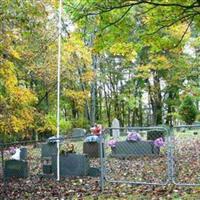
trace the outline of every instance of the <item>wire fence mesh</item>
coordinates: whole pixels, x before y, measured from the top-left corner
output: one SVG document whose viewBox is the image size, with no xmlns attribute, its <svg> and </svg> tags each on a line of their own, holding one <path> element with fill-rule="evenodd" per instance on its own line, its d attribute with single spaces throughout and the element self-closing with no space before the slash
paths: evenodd
<svg viewBox="0 0 200 200">
<path fill-rule="evenodd" d="M 56 138 L 52 138 L 46 141 L 32 141 L 13 143 L 5 143 L 0 145 L 0 197 L 7 199 L 12 196 L 19 199 L 40 198 L 45 199 L 50 194 L 60 198 L 69 196 L 77 190 L 74 189 L 70 194 L 67 188 L 76 187 L 80 187 L 80 191 L 90 191 L 92 184 L 93 189 L 99 189 L 103 190 L 105 184 L 114 183 L 119 183 L 155 185 L 164 185 L 172 183 L 181 186 L 200 186 L 200 126 L 177 126 L 172 128 L 162 127 L 142 127 L 108 128 L 104 130 L 102 136 L 96 137 L 84 134 L 74 134 L 60 138 L 60 174 L 61 178 L 60 182 L 56 182 L 57 172 L 57 147 Z M 16 149 L 21 149 L 20 160 L 15 160 L 11 157 L 16 154 Z"/>
<path fill-rule="evenodd" d="M 0 197 L 6 199 L 37 199 L 39 195 L 43 199 L 48 199 L 48 193 L 55 195 L 56 197 L 63 198 L 63 196 L 70 196 L 72 192 L 77 190 L 72 190 L 70 194 L 66 188 L 77 187 L 81 187 L 80 191 L 90 188 L 88 181 L 93 182 L 93 188 L 99 187 L 100 167 L 100 150 L 99 141 L 86 141 L 87 135 L 81 136 L 68 135 L 70 136 L 64 137 L 60 140 L 60 173 L 61 179 L 59 183 L 56 181 L 57 175 L 57 146 L 56 139 L 52 138 L 46 141 L 30 142 L 9 143 L 1 145 L 0 177 Z M 20 149 L 20 156 L 17 155 L 18 149 Z M 85 182 L 84 187 L 81 185 Z"/>
<path fill-rule="evenodd" d="M 174 127 L 173 136 L 173 156 L 174 166 L 173 164 L 174 172 L 173 176 L 174 178 L 174 183 L 177 185 L 187 185 L 192 186 L 192 185 L 196 186 L 200 185 L 200 125 L 193 125 L 189 126 L 178 126 Z"/>
<path fill-rule="evenodd" d="M 111 128 L 106 130 L 107 134 L 104 134 L 105 140 L 105 160 L 104 164 L 105 168 L 105 177 L 108 182 L 117 182 L 135 184 L 150 184 L 161 185 L 166 184 L 169 180 L 169 154 L 169 150 L 168 143 L 169 133 L 166 128 L 158 127 L 150 127 L 146 128 L 142 127 L 131 127 L 127 128 L 120 128 L 118 136 L 115 136 L 115 130 Z M 155 143 L 158 142 L 158 144 Z"/>
<path fill-rule="evenodd" d="M 23 192 L 28 194 L 32 194 L 33 199 L 34 198 L 35 192 L 35 182 L 37 181 L 38 175 L 41 171 L 41 166 L 40 149 L 39 147 L 40 143 L 36 144 L 35 142 L 27 141 L 22 141 L 24 142 L 6 143 L 2 144 L 1 149 L 2 158 L 0 167 L 1 171 L 0 175 L 1 179 L 0 181 L 1 185 L 0 196 L 6 199 L 10 199 L 10 195 L 20 199 L 21 198 L 20 194 Z M 24 187 L 30 185 L 26 183 L 31 183 L 31 187 Z M 27 191 L 22 191 L 25 189 Z"/>
</svg>

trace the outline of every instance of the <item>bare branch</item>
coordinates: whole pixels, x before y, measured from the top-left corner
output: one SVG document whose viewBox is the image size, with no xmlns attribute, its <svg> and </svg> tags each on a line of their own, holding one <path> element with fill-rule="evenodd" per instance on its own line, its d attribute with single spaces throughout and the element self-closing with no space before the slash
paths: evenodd
<svg viewBox="0 0 200 200">
<path fill-rule="evenodd" d="M 101 31 L 103 31 L 107 28 L 118 23 L 125 17 L 132 7 L 131 5 L 121 16 L 121 17 L 116 20 L 113 22 L 112 22 L 106 26 L 101 29 Z"/>
<path fill-rule="evenodd" d="M 144 3 L 142 4 L 148 4 L 163 7 L 178 7 L 182 8 L 191 9 L 195 7 L 199 7 L 200 6 L 196 4 L 196 2 L 193 3 L 189 5 L 187 5 L 176 3 L 161 3 L 150 1 L 142 0 L 144 1 L 140 1 Z"/>
<path fill-rule="evenodd" d="M 164 25 L 158 28 L 157 30 L 147 34 L 148 35 L 152 35 L 157 33 L 162 30 L 162 29 L 167 28 L 172 26 L 180 21 L 184 20 L 182 19 L 187 19 L 192 16 L 194 15 L 190 14 L 187 14 L 189 15 L 185 15 L 181 17 L 176 19 L 176 20 L 171 22 L 171 23 Z"/>
<path fill-rule="evenodd" d="M 83 18 L 89 16 L 95 16 L 100 15 L 104 13 L 111 12 L 113 10 L 120 9 L 124 8 L 131 7 L 138 5 L 143 4 L 143 2 L 136 2 L 134 3 L 121 5 L 112 7 L 103 7 L 99 5 L 98 7 L 100 11 L 98 12 L 89 12 L 85 14 L 79 16 L 75 21 L 75 22 L 78 21 Z"/>
<path fill-rule="evenodd" d="M 131 2 L 123 4 L 116 6 L 105 7 L 100 5 L 96 5 L 100 11 L 98 12 L 89 12 L 85 14 L 80 16 L 76 21 L 79 20 L 84 17 L 87 16 L 93 15 L 93 16 L 102 14 L 108 12 L 112 11 L 113 10 L 120 9 L 128 7 L 132 7 L 138 5 L 147 4 L 160 7 L 178 7 L 186 9 L 191 9 L 195 8 L 200 7 L 198 3 L 197 5 L 197 2 L 195 2 L 189 5 L 182 4 L 176 3 L 160 3 L 151 1 L 143 0 L 133 0 L 132 4 Z"/>
</svg>

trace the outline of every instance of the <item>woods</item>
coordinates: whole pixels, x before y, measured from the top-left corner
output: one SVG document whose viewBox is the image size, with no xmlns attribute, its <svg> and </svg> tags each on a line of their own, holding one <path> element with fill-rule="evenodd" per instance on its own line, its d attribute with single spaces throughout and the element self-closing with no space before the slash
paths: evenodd
<svg viewBox="0 0 200 200">
<path fill-rule="evenodd" d="M 121 126 L 144 126 L 165 124 L 172 125 L 185 123 L 179 111 L 182 103 L 186 96 L 189 96 L 198 112 L 194 121 L 199 119 L 199 97 L 200 93 L 199 86 L 200 82 L 199 65 L 199 22 L 200 2 L 189 0 L 185 1 L 177 0 L 170 1 L 165 0 L 159 1 L 134 0 L 128 1 L 86 0 L 69 0 L 64 2 L 62 22 L 62 56 L 61 79 L 61 132 L 66 135 L 73 127 L 89 128 L 94 122 L 102 123 L 105 127 L 110 126 L 114 118 L 119 119 Z M 2 0 L 0 4 L 0 32 L 1 36 L 0 53 L 0 133 L 7 140 L 12 137 L 17 139 L 32 138 L 34 134 L 44 135 L 56 133 L 56 110 L 57 58 L 57 42 L 58 2 L 53 0 L 37 1 Z"/>
</svg>

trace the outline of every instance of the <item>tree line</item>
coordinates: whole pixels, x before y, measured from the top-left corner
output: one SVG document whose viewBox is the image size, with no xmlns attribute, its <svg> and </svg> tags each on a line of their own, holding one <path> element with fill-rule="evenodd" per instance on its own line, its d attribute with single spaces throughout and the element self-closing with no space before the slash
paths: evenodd
<svg viewBox="0 0 200 200">
<path fill-rule="evenodd" d="M 87 129 L 96 122 L 101 123 L 105 126 L 111 126 L 113 118 L 118 118 L 122 126 L 144 126 L 166 124 L 171 125 L 184 122 L 191 123 L 199 118 L 199 60 L 199 1 L 188 0 L 183 2 L 179 0 L 170 1 L 144 1 L 134 0 L 130 1 L 82 0 L 69 0 L 63 2 L 62 31 L 62 57 L 61 80 L 61 119 L 60 124 L 62 133 L 67 135 L 73 127 L 82 127 Z M 1 34 L 0 53 L 0 132 L 4 138 L 29 138 L 36 134 L 55 134 L 56 126 L 57 44 L 58 33 L 57 29 L 58 13 L 58 2 L 49 0 L 37 1 L 3 0 L 0 4 L 0 30 Z M 190 116 L 188 121 L 186 116 Z"/>
</svg>

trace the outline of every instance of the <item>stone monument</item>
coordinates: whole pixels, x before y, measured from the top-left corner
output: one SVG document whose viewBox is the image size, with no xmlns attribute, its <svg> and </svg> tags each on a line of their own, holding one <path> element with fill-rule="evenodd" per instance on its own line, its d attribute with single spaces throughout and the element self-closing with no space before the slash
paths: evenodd
<svg viewBox="0 0 200 200">
<path fill-rule="evenodd" d="M 113 138 L 118 139 L 116 138 L 120 137 L 120 125 L 119 120 L 115 118 L 112 122 L 112 134 Z"/>
</svg>

